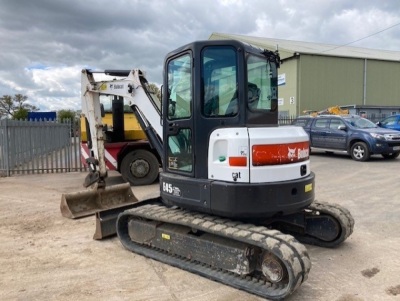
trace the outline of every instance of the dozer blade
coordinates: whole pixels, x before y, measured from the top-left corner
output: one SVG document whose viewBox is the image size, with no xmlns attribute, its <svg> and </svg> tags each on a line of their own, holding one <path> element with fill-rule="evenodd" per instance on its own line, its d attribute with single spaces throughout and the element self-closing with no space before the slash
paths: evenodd
<svg viewBox="0 0 400 301">
<path fill-rule="evenodd" d="M 126 204 L 138 202 L 137 198 L 133 194 L 129 183 L 108 186 L 104 189 L 90 190 L 86 190 L 62 195 L 60 207 L 62 215 L 65 217 L 74 219 L 92 215 L 99 211 L 116 207 L 120 207 Z"/>
<path fill-rule="evenodd" d="M 159 204 L 162 202 L 158 196 L 157 198 L 146 199 L 139 202 L 120 206 L 121 207 L 116 207 L 109 209 L 95 212 L 96 222 L 96 227 L 93 239 L 97 240 L 101 240 L 105 238 L 116 235 L 116 222 L 118 217 L 120 213 L 124 212 L 124 211 L 138 206 L 142 206 L 148 204 Z"/>
</svg>

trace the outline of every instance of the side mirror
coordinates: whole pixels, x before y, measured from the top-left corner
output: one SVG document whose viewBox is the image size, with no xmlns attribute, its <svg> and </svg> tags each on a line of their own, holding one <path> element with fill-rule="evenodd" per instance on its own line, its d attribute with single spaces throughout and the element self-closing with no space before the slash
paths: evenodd
<svg viewBox="0 0 400 301">
<path fill-rule="evenodd" d="M 377 126 L 382 126 L 381 122 L 379 121 L 377 122 L 376 123 Z"/>
<path fill-rule="evenodd" d="M 339 127 L 338 125 L 338 130 L 345 130 L 348 128 L 344 125 L 340 125 Z"/>
</svg>

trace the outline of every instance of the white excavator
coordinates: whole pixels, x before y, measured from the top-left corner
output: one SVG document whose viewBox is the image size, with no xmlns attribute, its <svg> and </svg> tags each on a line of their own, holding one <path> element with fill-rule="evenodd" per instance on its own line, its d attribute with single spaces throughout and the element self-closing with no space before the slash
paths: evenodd
<svg viewBox="0 0 400 301">
<path fill-rule="evenodd" d="M 96 188 L 81 192 L 62 195 L 61 210 L 66 217 L 74 211 L 95 210 L 98 229 L 94 237 L 100 239 L 116 233 L 124 247 L 131 251 L 189 271 L 265 298 L 280 300 L 291 294 L 307 279 L 312 264 L 306 249 L 301 242 L 326 247 L 335 247 L 347 239 L 353 231 L 354 220 L 348 210 L 338 205 L 315 201 L 315 176 L 310 167 L 308 136 L 301 127 L 278 126 L 278 97 L 277 72 L 280 62 L 278 53 L 233 40 L 192 42 L 168 54 L 165 59 L 161 103 L 150 93 L 144 72 L 137 69 L 102 71 L 117 78 L 109 81 L 94 81 L 94 71 L 82 70 L 82 88 L 83 110 L 90 127 L 91 145 L 90 172 L 85 183 Z M 160 197 L 137 202 L 128 184 L 106 187 L 107 172 L 104 161 L 103 133 L 99 98 L 101 94 L 118 95 L 131 102 L 131 107 L 146 134 L 150 144 L 162 159 L 162 170 L 159 175 Z"/>
</svg>

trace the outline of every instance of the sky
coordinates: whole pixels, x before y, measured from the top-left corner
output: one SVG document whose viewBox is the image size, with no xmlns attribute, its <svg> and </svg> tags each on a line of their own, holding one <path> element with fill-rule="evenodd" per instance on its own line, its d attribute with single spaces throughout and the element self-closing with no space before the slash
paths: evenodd
<svg viewBox="0 0 400 301">
<path fill-rule="evenodd" d="M 80 110 L 80 74 L 83 67 L 97 70 L 114 69 L 140 69 L 146 72 L 148 81 L 158 85 L 162 83 L 163 61 L 167 53 L 183 45 L 196 40 L 207 40 L 213 32 L 338 45 L 400 51 L 400 2 L 396 0 L 380 1 L 370 0 L 235 0 L 64 0 L 0 0 L 0 96 L 20 94 L 28 97 L 27 103 L 34 105 L 42 111 Z"/>
</svg>

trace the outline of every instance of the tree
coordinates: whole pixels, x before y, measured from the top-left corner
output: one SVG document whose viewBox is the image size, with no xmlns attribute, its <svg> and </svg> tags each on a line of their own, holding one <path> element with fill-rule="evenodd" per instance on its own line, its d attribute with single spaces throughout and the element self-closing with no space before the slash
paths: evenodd
<svg viewBox="0 0 400 301">
<path fill-rule="evenodd" d="M 76 112 L 75 112 L 71 110 L 61 110 L 57 112 L 58 121 L 59 120 L 61 121 L 66 120 L 70 120 L 71 122 L 75 121 L 76 117 Z"/>
<path fill-rule="evenodd" d="M 13 97 L 9 95 L 4 95 L 0 99 L 0 117 L 7 116 L 5 117 L 10 117 L 13 119 L 27 119 L 28 112 L 33 111 L 40 111 L 36 106 L 25 103 L 27 101 L 28 97 L 24 95 L 20 94 L 15 94 Z"/>
<path fill-rule="evenodd" d="M 15 110 L 13 117 L 12 115 L 12 119 L 19 120 L 27 120 L 28 118 L 28 111 L 29 113 L 28 109 L 24 108 L 21 108 L 16 111 Z"/>
<path fill-rule="evenodd" d="M 57 118 L 59 122 L 68 123 L 71 125 L 70 131 L 71 129 L 71 137 L 74 137 L 78 136 L 79 130 L 78 131 L 79 123 L 79 118 L 76 113 L 75 111 L 69 110 L 61 110 L 57 112 Z"/>
</svg>

